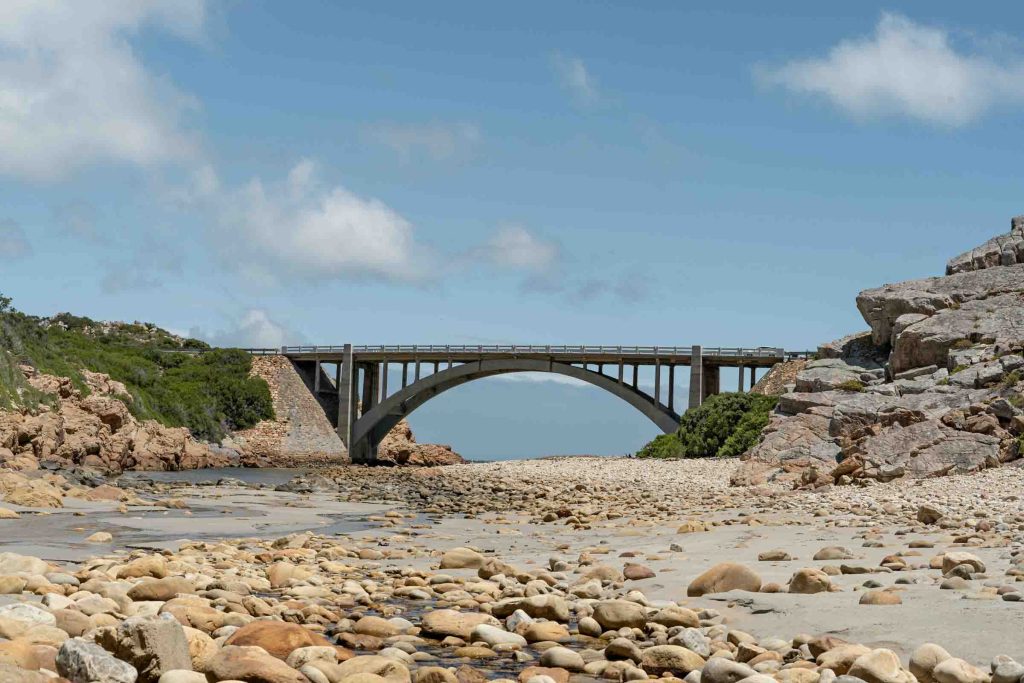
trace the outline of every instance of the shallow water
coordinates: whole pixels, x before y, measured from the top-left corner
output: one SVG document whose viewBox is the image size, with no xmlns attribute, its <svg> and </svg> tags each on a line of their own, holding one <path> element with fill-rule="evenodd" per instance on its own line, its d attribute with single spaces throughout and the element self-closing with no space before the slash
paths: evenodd
<svg viewBox="0 0 1024 683">
<path fill-rule="evenodd" d="M 294 477 L 307 473 L 309 470 L 302 468 L 210 468 L 175 471 L 151 471 L 125 472 L 120 478 L 127 481 L 148 479 L 156 482 L 189 484 L 214 483 L 223 478 L 229 478 L 253 484 L 262 484 L 272 486 L 286 483 Z"/>
</svg>

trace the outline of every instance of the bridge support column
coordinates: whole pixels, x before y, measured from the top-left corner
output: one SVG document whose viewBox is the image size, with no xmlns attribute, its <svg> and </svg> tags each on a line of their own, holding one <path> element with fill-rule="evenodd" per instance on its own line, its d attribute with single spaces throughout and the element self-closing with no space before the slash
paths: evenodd
<svg viewBox="0 0 1024 683">
<path fill-rule="evenodd" d="M 749 385 L 751 390 L 753 389 L 756 383 L 756 366 L 752 366 L 750 369 L 750 376 Z"/>
<path fill-rule="evenodd" d="M 670 412 L 674 412 L 674 401 L 675 393 L 674 389 L 675 377 L 675 365 L 669 365 L 669 389 L 667 405 Z"/>
<path fill-rule="evenodd" d="M 744 383 L 745 367 L 741 365 L 738 368 L 738 384 L 737 393 L 743 393 L 744 389 Z"/>
<path fill-rule="evenodd" d="M 704 388 L 702 401 L 713 395 L 720 393 L 720 367 L 716 366 L 705 366 L 703 372 Z"/>
<path fill-rule="evenodd" d="M 691 351 L 689 394 L 688 409 L 698 408 L 702 404 L 704 396 L 704 370 L 702 356 L 702 347 L 699 345 L 693 345 Z"/>
<path fill-rule="evenodd" d="M 656 406 L 661 406 L 661 367 L 659 362 L 656 358 L 654 368 L 655 377 L 654 378 L 654 401 Z"/>
<path fill-rule="evenodd" d="M 352 446 L 352 428 L 356 419 L 356 397 L 354 377 L 355 371 L 351 344 L 345 344 L 343 348 L 343 357 L 339 367 L 337 388 L 338 397 L 337 434 L 348 450 Z"/>
</svg>

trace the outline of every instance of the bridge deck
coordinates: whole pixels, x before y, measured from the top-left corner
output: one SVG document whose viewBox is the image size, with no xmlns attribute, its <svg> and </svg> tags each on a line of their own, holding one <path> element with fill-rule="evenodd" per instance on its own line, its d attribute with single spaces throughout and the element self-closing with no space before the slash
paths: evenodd
<svg viewBox="0 0 1024 683">
<path fill-rule="evenodd" d="M 549 360 L 571 363 L 607 363 L 685 365 L 691 364 L 693 346 L 489 345 L 353 345 L 353 360 L 357 362 L 449 362 L 463 363 L 484 359 L 496 359 L 511 358 Z M 788 352 L 778 347 L 743 348 L 739 347 L 701 347 L 703 362 L 723 366 L 754 365 L 769 366 L 782 361 L 808 357 L 811 352 Z M 255 348 L 246 350 L 255 355 L 285 355 L 294 360 L 316 360 L 329 363 L 341 362 L 344 357 L 344 346 L 287 346 L 280 348 Z"/>
</svg>

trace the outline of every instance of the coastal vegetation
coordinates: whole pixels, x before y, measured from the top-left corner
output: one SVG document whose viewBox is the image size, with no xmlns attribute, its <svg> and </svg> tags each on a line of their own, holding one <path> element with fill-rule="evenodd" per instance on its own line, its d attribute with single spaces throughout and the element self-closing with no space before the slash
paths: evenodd
<svg viewBox="0 0 1024 683">
<path fill-rule="evenodd" d="M 777 397 L 750 393 L 721 393 L 707 398 L 701 406 L 687 410 L 682 417 L 680 429 L 675 433 L 660 435 L 641 449 L 636 455 L 642 458 L 680 458 L 727 457 L 740 455 L 756 443 L 761 432 L 768 422 L 770 414 L 777 401 Z"/>
<path fill-rule="evenodd" d="M 230 430 L 243 429 L 274 416 L 271 397 L 266 381 L 250 376 L 251 357 L 238 349 L 212 349 L 200 340 L 179 337 L 148 323 L 105 323 L 65 313 L 48 318 L 32 317 L 13 308 L 9 297 L 0 297 L 0 408 L 33 407 L 54 401 L 53 397 L 32 389 L 18 366 L 30 365 L 42 373 L 68 378 L 83 395 L 90 394 L 83 370 L 103 373 L 124 384 L 130 395 L 120 397 L 137 419 L 155 419 L 165 426 L 187 427 L 196 438 L 219 442 Z"/>
</svg>

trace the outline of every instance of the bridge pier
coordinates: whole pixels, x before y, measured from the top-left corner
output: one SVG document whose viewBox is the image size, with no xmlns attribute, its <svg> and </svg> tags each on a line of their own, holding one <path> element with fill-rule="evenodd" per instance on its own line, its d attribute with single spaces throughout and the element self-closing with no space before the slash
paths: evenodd
<svg viewBox="0 0 1024 683">
<path fill-rule="evenodd" d="M 706 365 L 703 372 L 704 387 L 703 391 L 702 402 L 709 397 L 720 393 L 720 366 Z"/>
<path fill-rule="evenodd" d="M 705 364 L 703 358 L 703 348 L 699 345 L 694 345 L 691 350 L 689 401 L 688 408 L 695 408 L 700 406 L 707 397 L 720 393 L 720 367 L 716 365 Z"/>
<path fill-rule="evenodd" d="M 674 412 L 674 401 L 675 393 L 674 389 L 675 377 L 675 365 L 669 365 L 669 383 L 668 406 L 669 412 Z"/>
<path fill-rule="evenodd" d="M 344 344 L 342 358 L 339 367 L 339 380 L 337 384 L 338 402 L 337 424 L 336 431 L 346 448 L 350 448 L 352 441 L 352 428 L 357 418 L 356 411 L 356 399 L 353 356 L 352 344 Z"/>
<path fill-rule="evenodd" d="M 689 393 L 688 409 L 693 409 L 700 406 L 704 398 L 703 393 L 704 388 L 702 347 L 699 345 L 694 345 L 691 350 Z"/>
</svg>

